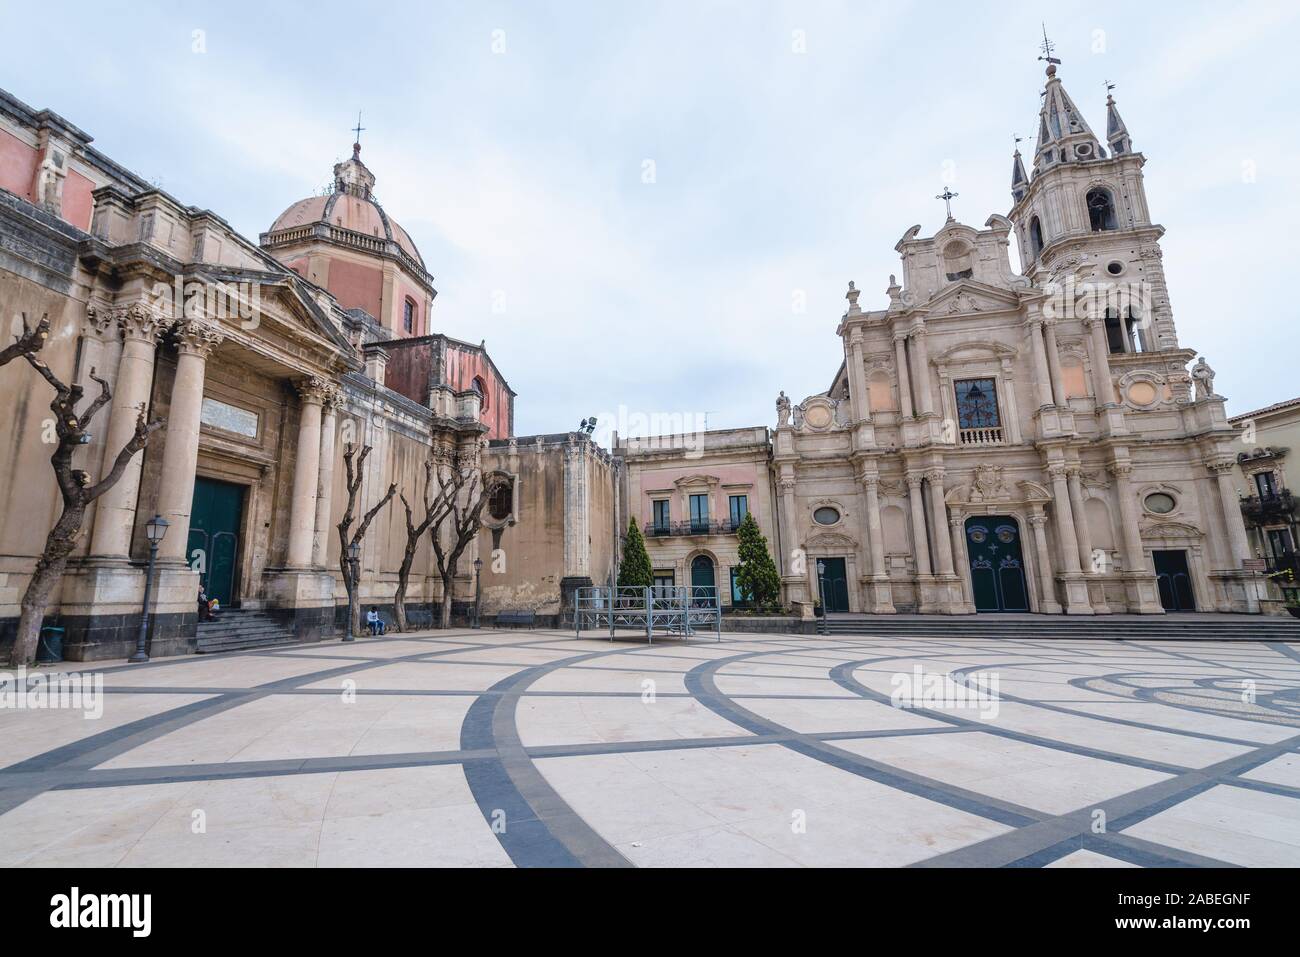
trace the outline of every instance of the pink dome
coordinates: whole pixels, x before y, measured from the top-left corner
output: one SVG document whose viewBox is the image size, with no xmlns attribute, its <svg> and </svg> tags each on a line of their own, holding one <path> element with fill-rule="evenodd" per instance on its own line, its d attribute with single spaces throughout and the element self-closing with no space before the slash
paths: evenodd
<svg viewBox="0 0 1300 957">
<path fill-rule="evenodd" d="M 310 225 L 325 224 L 350 230 L 364 235 L 393 241 L 425 269 L 424 262 L 409 234 L 386 214 L 373 195 L 374 176 L 359 159 L 359 146 L 355 146 L 351 160 L 335 165 L 335 189 L 327 195 L 306 198 L 293 203 L 272 224 L 268 233 Z"/>
</svg>

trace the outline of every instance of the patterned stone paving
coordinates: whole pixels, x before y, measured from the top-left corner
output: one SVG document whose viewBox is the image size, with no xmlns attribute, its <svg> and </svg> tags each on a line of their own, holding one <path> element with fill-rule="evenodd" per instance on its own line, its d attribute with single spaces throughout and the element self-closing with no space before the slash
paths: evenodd
<svg viewBox="0 0 1300 957">
<path fill-rule="evenodd" d="M 1300 866 L 1300 649 L 1276 642 L 1218 642 L 765 637 L 644 643 L 549 632 L 454 631 L 103 667 L 103 716 L 92 721 L 70 710 L 0 710 L 0 866 L 1053 866 Z M 949 697 L 898 708 L 897 693 L 919 677 Z M 997 693 L 972 700 L 968 692 L 993 676 Z"/>
</svg>

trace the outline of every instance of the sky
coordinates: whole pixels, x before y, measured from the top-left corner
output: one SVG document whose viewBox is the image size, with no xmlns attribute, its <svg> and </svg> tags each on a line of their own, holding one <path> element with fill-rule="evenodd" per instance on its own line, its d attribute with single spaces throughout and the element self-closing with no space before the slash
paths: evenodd
<svg viewBox="0 0 1300 957">
<path fill-rule="evenodd" d="M 929 236 L 944 223 L 943 187 L 958 192 L 953 215 L 974 227 L 1009 209 L 1013 138 L 1034 136 L 1043 77 L 1041 23 L 1055 43 L 1062 81 L 1094 130 L 1104 136 L 1105 82 L 1110 81 L 1144 168 L 1151 215 L 1165 227 L 1164 263 L 1181 344 L 1205 354 L 1232 415 L 1296 396 L 1295 222 L 1300 221 L 1300 131 L 1294 49 L 1300 6 L 1292 3 L 971 3 L 568 0 L 564 2 L 63 3 L 55 25 L 41 4 L 0 0 L 6 50 L 0 85 L 33 107 L 52 109 L 93 136 L 96 148 L 186 203 L 213 210 L 253 241 L 293 201 L 320 192 L 349 151 L 360 109 L 362 153 L 386 211 L 410 232 L 436 282 L 432 329 L 486 346 L 515 392 L 517 434 L 572 430 L 587 415 L 634 425 L 640 416 L 712 429 L 774 424 L 778 389 L 797 400 L 827 390 L 843 356 L 836 329 L 849 280 L 857 281 L 863 309 L 884 308 L 889 274 L 902 272 L 893 246 L 913 223 Z"/>
</svg>

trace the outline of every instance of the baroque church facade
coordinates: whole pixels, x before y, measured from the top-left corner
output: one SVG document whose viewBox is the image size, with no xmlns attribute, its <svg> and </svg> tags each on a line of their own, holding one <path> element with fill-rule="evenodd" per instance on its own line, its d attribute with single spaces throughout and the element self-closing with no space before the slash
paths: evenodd
<svg viewBox="0 0 1300 957">
<path fill-rule="evenodd" d="M 336 165 L 330 189 L 289 205 L 255 244 L 210 210 L 185 205 L 96 150 L 87 134 L 48 109 L 37 111 L 0 90 L 0 305 L 6 342 L 45 315 L 51 330 L 40 357 L 60 380 L 99 395 L 93 375 L 108 382 L 113 401 L 98 413 L 73 464 L 93 483 L 108 470 L 142 412 L 166 421 L 117 484 L 90 506 L 77 548 L 44 619 L 64 631 L 64 656 L 78 660 L 126 657 L 134 648 L 143 604 L 148 553 L 145 525 L 156 514 L 170 523 L 158 551 L 150 651 L 156 655 L 196 651 L 199 585 L 226 607 L 261 612 L 299 640 L 339 634 L 347 617 L 337 529 L 349 499 L 342 453 L 368 446 L 354 510 L 358 519 L 394 486 L 419 510 L 427 463 L 470 470 L 499 488 L 484 512 L 482 531 L 460 560 L 450 596 L 444 595 L 427 534 L 416 552 L 405 601 L 422 621 L 444 600 L 462 617 L 477 598 L 485 613 L 522 604 L 544 616 L 558 616 L 565 593 L 608 575 L 615 559 L 615 460 L 579 431 L 518 438 L 514 432 L 514 393 L 485 348 L 431 331 L 435 284 L 414 242 L 374 197 L 375 178 L 354 146 L 351 158 Z M 21 359 L 0 368 L 0 399 L 8 413 L 0 433 L 0 648 L 12 642 L 24 590 L 61 506 L 46 443 L 51 388 Z M 396 497 L 375 518 L 362 542 L 360 602 L 389 609 L 407 542 L 404 508 Z"/>
<path fill-rule="evenodd" d="M 761 453 L 741 457 L 770 471 L 775 508 L 761 521 L 778 557 L 786 602 L 837 612 L 966 614 L 980 611 L 1086 615 L 1180 611 L 1258 612 L 1259 605 L 1233 473 L 1240 446 L 1206 363 L 1179 342 L 1163 271 L 1159 227 L 1147 206 L 1143 165 L 1112 97 L 1107 99 L 1104 141 L 1094 134 L 1049 62 L 1032 165 L 1014 153 L 1009 215 L 994 214 L 978 229 L 949 218 L 932 237 L 913 225 L 898 242 L 902 280 L 890 276 L 884 309 L 865 309 L 852 282 L 838 330 L 845 358 L 829 389 L 795 404 L 780 394 L 776 427 Z M 727 479 L 723 469 L 689 468 L 691 456 L 647 452 L 625 441 L 631 509 L 674 529 L 683 514 L 663 476 L 688 475 L 701 491 Z M 685 561 L 671 553 L 672 532 L 649 538 L 657 579 L 706 584 L 725 576 L 727 543 L 700 535 Z M 1015 273 L 1008 253 L 1014 241 L 1025 268 Z"/>
</svg>

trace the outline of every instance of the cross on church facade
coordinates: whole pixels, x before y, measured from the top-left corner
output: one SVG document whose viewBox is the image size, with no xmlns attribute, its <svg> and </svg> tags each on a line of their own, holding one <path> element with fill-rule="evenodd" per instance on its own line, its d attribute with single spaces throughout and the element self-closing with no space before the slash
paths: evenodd
<svg viewBox="0 0 1300 957">
<path fill-rule="evenodd" d="M 956 198 L 960 195 L 953 192 L 946 186 L 943 192 L 934 198 L 944 200 L 946 205 L 947 219 L 951 220 L 953 218 L 951 212 L 951 199 Z"/>
</svg>

